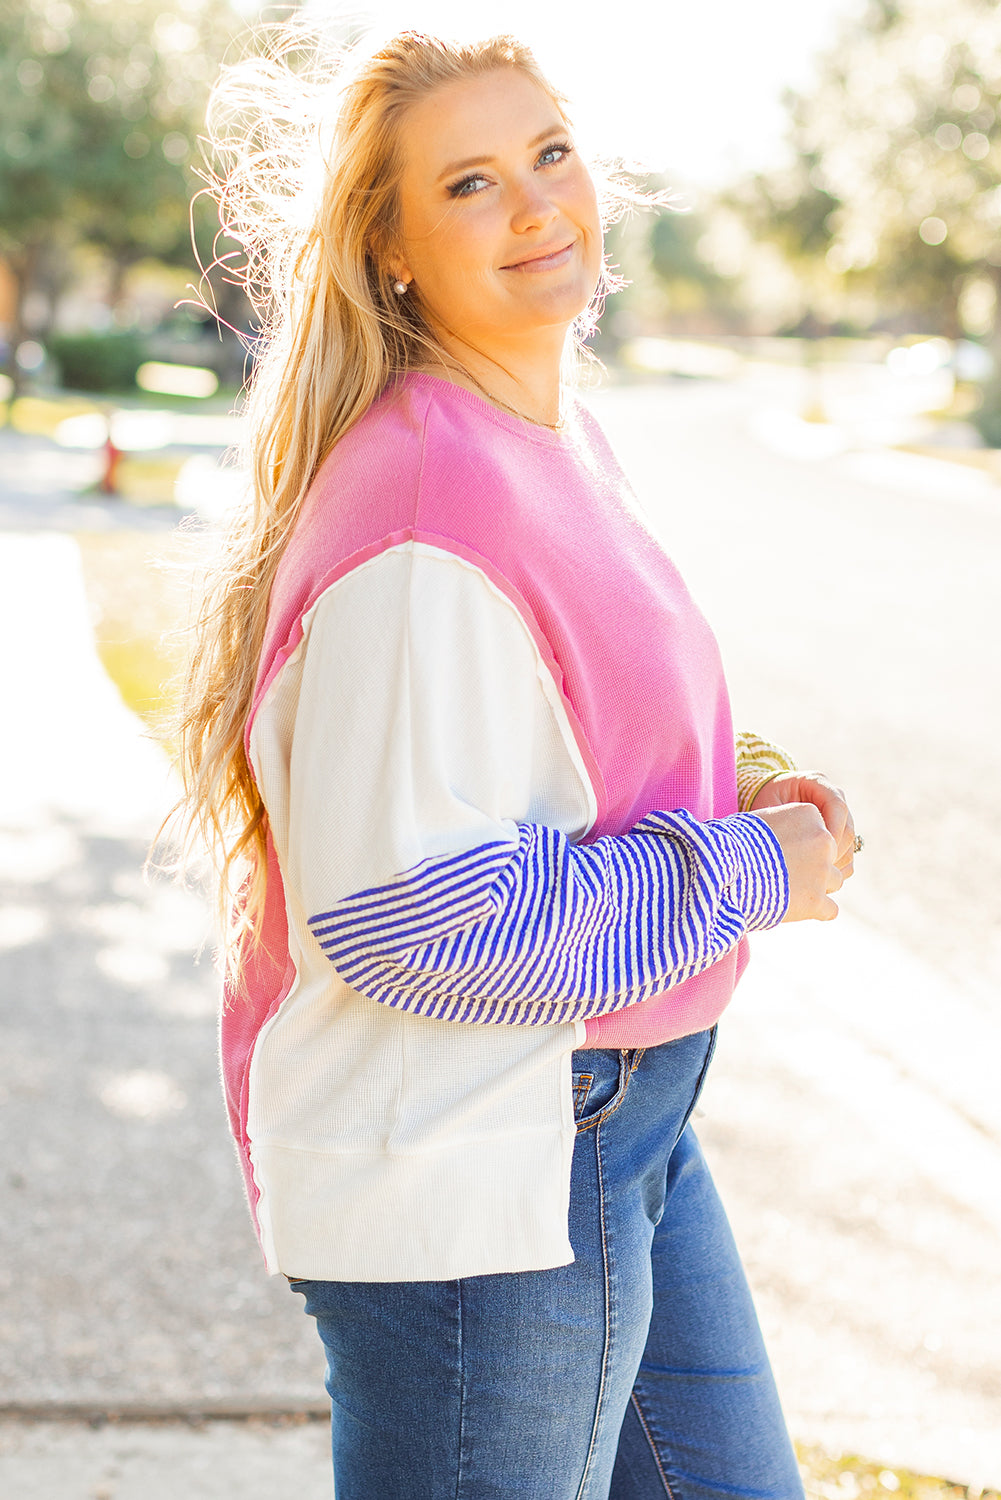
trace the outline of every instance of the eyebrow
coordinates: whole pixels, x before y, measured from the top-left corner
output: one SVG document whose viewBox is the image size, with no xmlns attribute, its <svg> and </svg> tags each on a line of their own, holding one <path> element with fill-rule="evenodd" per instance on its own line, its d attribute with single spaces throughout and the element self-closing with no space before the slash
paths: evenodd
<svg viewBox="0 0 1001 1500">
<path fill-rule="evenodd" d="M 474 166 L 487 165 L 495 161 L 496 157 L 480 155 L 452 163 L 442 171 L 436 181 L 440 182 L 455 173 Z M 527 143 L 527 148 L 531 149 L 558 134 L 566 133 L 567 127 L 565 122 L 561 121 L 548 127 Z"/>
</svg>

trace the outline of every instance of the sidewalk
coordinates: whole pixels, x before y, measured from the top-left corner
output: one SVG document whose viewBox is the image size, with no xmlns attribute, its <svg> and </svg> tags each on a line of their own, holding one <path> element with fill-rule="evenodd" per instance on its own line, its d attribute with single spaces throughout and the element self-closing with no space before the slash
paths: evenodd
<svg viewBox="0 0 1001 1500">
<path fill-rule="evenodd" d="M 792 1431 L 797 1439 L 981 1486 L 997 1487 L 1001 1478 L 1001 1193 L 1001 1096 L 997 1088 L 1000 1020 L 853 916 L 847 891 L 836 924 L 784 927 L 756 938 L 754 960 L 725 1019 L 698 1129 L 744 1254 Z"/>
<path fill-rule="evenodd" d="M 18 1144 L 9 1154 L 7 1208 L 0 1221 L 6 1284 L 0 1286 L 6 1352 L 0 1353 L 0 1406 L 148 1410 L 284 1410 L 322 1402 L 322 1360 L 284 1282 L 263 1275 L 224 1118 L 215 1048 L 217 982 L 209 957 L 191 961 L 207 933 L 206 913 L 196 897 L 163 880 L 144 882 L 142 868 L 150 838 L 175 796 L 165 757 L 122 703 L 94 651 L 76 543 L 69 535 L 0 535 L 0 607 L 9 654 L 7 685 L 21 729 L 0 747 L 3 950 L 0 954 L 3 1012 L 4 1140 Z"/>
<path fill-rule="evenodd" d="M 16 729 L 1 746 L 0 879 L 4 901 L 0 930 L 0 1127 L 8 1144 L 1 1261 L 0 1492 L 30 1500 L 173 1500 L 173 1496 L 329 1496 L 324 1423 L 87 1424 L 93 1412 L 169 1415 L 323 1410 L 322 1363 L 313 1334 L 284 1285 L 263 1275 L 225 1127 L 215 1067 L 215 980 L 207 960 L 191 963 L 206 926 L 200 902 L 165 884 L 143 885 L 140 870 L 148 839 L 172 798 L 166 764 L 105 676 L 93 647 L 75 542 L 56 532 L 0 536 L 0 598 Z M 830 928 L 802 927 L 764 936 L 726 1024 L 700 1124 L 753 1279 L 795 1437 L 984 1486 L 1001 1484 L 1001 1316 L 996 1279 L 1001 1256 L 1001 1100 L 995 1083 L 999 1022 L 846 914 Z M 65 1420 L 23 1425 L 19 1411 Z"/>
<path fill-rule="evenodd" d="M 187 1422 L 178 1420 L 152 1424 L 108 1424 L 96 1428 L 84 1423 L 25 1423 L 14 1419 L 0 1420 L 0 1492 L 12 1500 L 98 1500 L 202 1500 L 290 1500 L 331 1500 L 329 1438 L 326 1421 L 294 1422 L 261 1418 L 245 1422 Z"/>
</svg>

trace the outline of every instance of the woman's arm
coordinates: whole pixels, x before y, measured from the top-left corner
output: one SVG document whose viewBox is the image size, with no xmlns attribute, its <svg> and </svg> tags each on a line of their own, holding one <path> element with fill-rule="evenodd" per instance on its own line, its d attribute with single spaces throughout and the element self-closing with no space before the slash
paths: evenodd
<svg viewBox="0 0 1001 1500">
<path fill-rule="evenodd" d="M 782 828 L 749 813 L 701 824 L 684 811 L 653 812 L 626 834 L 581 844 L 596 815 L 595 785 L 551 672 L 519 611 L 476 567 L 445 551 L 413 543 L 391 549 L 331 586 L 311 613 L 306 645 L 259 713 L 250 743 L 259 778 L 278 786 L 276 761 L 285 762 L 287 820 L 281 815 L 279 795 L 266 796 L 286 883 L 325 953 L 348 984 L 376 1000 L 429 1016 L 482 1022 L 545 1023 L 595 1016 L 648 997 L 708 968 L 749 930 L 781 921 L 789 900 Z"/>
<path fill-rule="evenodd" d="M 852 874 L 855 845 L 854 822 L 843 791 L 818 772 L 802 772 L 785 749 L 750 732 L 736 735 L 738 802 L 740 810 L 760 813 L 766 809 L 795 804 L 809 804 L 817 808 L 837 846 L 836 866 L 845 880 Z"/>
<path fill-rule="evenodd" d="M 701 824 L 685 812 L 652 813 L 627 834 L 576 846 L 557 830 L 538 825 L 520 825 L 517 844 L 483 845 L 457 855 L 429 860 L 386 886 L 357 894 L 310 918 L 310 927 L 343 979 L 373 999 L 439 1018 L 476 1022 L 551 1023 L 605 1014 L 671 987 L 713 965 L 749 929 L 774 925 L 787 910 L 788 888 L 780 847 L 762 819 L 747 815 Z"/>
<path fill-rule="evenodd" d="M 735 737 L 738 803 L 741 812 L 751 811 L 758 795 L 769 782 L 782 773 L 796 771 L 795 760 L 780 746 L 764 739 L 752 732 L 740 732 Z"/>
</svg>

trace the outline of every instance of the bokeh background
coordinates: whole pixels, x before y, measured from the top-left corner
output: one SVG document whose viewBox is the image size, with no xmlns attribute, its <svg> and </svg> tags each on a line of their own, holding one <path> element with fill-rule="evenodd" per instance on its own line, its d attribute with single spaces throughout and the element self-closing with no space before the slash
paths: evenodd
<svg viewBox="0 0 1001 1500">
<path fill-rule="evenodd" d="M 983 0 L 720 0 L 632 9 L 391 0 L 368 9 L 307 8 L 346 41 L 370 27 L 521 35 L 571 101 L 584 148 L 625 162 L 674 207 L 631 216 L 609 232 L 608 252 L 629 283 L 604 311 L 583 396 L 604 423 L 645 507 L 720 636 L 739 723 L 778 740 L 849 788 L 866 844 L 837 923 L 765 934 L 726 1021 L 699 1123 L 754 1284 L 811 1497 L 1001 1492 L 1001 1019 L 1001 811 L 997 791 L 1001 712 L 1001 9 Z M 320 1361 L 296 1303 L 260 1270 L 214 1077 L 215 980 L 202 896 L 141 875 L 146 847 L 176 791 L 161 722 L 197 562 L 227 506 L 239 502 L 240 386 L 251 371 L 256 316 L 234 279 L 201 268 L 228 251 L 198 177 L 208 87 L 263 13 L 247 0 L 0 0 L 0 594 L 7 707 L 0 779 L 0 1194 L 0 1489 L 26 1497 L 226 1496 L 327 1495 Z"/>
</svg>

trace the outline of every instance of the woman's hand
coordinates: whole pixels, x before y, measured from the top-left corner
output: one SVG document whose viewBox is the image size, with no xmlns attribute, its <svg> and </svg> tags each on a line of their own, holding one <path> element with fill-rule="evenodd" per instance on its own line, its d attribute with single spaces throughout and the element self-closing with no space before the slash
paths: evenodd
<svg viewBox="0 0 1001 1500">
<path fill-rule="evenodd" d="M 794 802 L 759 809 L 758 798 L 755 803 L 754 814 L 765 820 L 780 843 L 788 874 L 790 893 L 789 905 L 783 922 L 812 919 L 831 920 L 838 915 L 838 907 L 829 894 L 840 889 L 845 878 L 837 863 L 838 843 L 826 826 L 823 816 L 816 805 L 808 802 Z"/>
<path fill-rule="evenodd" d="M 755 797 L 751 810 L 757 813 L 767 809 L 797 803 L 811 804 L 819 810 L 827 830 L 835 840 L 837 847 L 836 865 L 845 880 L 853 873 L 855 837 L 854 822 L 843 791 L 831 783 L 820 773 L 803 773 L 794 771 L 780 774 L 764 785 Z"/>
</svg>

